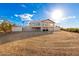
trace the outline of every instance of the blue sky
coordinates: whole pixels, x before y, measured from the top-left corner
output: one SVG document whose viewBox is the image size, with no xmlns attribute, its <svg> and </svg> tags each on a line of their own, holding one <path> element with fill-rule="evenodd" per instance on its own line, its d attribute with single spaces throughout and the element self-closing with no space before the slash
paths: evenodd
<svg viewBox="0 0 79 59">
<path fill-rule="evenodd" d="M 34 20 L 35 21 L 36 20 L 40 20 L 49 19 L 47 18 L 51 19 L 51 13 L 52 15 L 53 10 L 58 10 L 59 9 L 63 11 L 63 17 L 61 19 L 57 19 L 56 21 L 59 21 L 56 23 L 62 27 L 79 27 L 79 4 L 75 3 L 68 3 L 70 4 L 66 3 L 68 4 L 64 3 L 5 3 L 1 4 L 0 2 L 0 18 L 5 18 L 9 20 L 9 21 L 18 25 L 26 25 L 29 21 Z M 52 19 L 54 22 L 55 20 Z"/>
</svg>

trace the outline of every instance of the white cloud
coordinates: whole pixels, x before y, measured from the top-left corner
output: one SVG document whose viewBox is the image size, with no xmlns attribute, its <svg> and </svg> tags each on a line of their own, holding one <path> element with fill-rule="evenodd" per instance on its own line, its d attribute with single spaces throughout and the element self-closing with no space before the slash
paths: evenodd
<svg viewBox="0 0 79 59">
<path fill-rule="evenodd" d="M 25 8 L 27 6 L 23 4 L 20 6 Z"/>
<path fill-rule="evenodd" d="M 17 17 L 20 17 L 22 21 L 28 21 L 32 20 L 33 14 L 22 14 L 18 15 L 14 15 Z"/>
<path fill-rule="evenodd" d="M 75 16 L 66 16 L 68 17 L 63 17 L 60 19 L 53 19 L 54 22 L 58 23 L 65 20 L 74 19 L 77 17 Z"/>
<path fill-rule="evenodd" d="M 75 17 L 77 16 L 69 16 L 67 17 L 63 17 L 62 20 L 73 19 L 77 18 Z"/>
<path fill-rule="evenodd" d="M 0 20 L 0 25 L 3 21 L 4 20 Z"/>
<path fill-rule="evenodd" d="M 36 11 L 33 11 L 33 13 L 36 13 Z"/>
<path fill-rule="evenodd" d="M 13 16 L 18 17 L 18 15 L 16 14 Z"/>
<path fill-rule="evenodd" d="M 31 19 L 33 15 L 31 14 L 21 14 L 23 15 L 19 15 L 22 20 L 24 21 L 29 20 L 33 20 Z"/>
<path fill-rule="evenodd" d="M 33 14 L 27 14 L 28 13 L 22 14 L 17 14 L 13 15 L 16 17 L 20 17 L 22 21 L 28 21 L 32 20 L 32 18 L 35 14 L 34 13 L 36 13 L 36 11 L 34 11 L 33 10 Z"/>
<path fill-rule="evenodd" d="M 18 14 L 20 15 L 16 14 L 13 16 L 18 17 L 22 18 L 21 19 L 21 21 L 22 21 L 26 24 L 24 25 L 28 25 L 30 21 L 31 21 L 34 14 Z"/>
</svg>

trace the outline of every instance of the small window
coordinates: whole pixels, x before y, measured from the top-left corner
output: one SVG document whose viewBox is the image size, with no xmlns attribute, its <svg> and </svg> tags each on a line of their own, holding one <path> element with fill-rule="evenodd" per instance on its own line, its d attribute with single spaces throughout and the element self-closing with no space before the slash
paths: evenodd
<svg viewBox="0 0 79 59">
<path fill-rule="evenodd" d="M 40 23 L 37 23 L 37 26 L 40 26 Z"/>
<path fill-rule="evenodd" d="M 44 25 L 47 26 L 47 24 Z"/>
<path fill-rule="evenodd" d="M 41 25 L 44 26 L 44 24 Z"/>
</svg>

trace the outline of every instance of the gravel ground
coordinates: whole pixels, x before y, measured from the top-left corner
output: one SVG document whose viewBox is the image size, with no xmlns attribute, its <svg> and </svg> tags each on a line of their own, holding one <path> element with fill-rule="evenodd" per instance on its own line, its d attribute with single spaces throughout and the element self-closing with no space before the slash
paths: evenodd
<svg viewBox="0 0 79 59">
<path fill-rule="evenodd" d="M 26 56 L 79 56 L 79 33 L 75 33 L 62 31 L 58 31 L 58 32 L 51 33 L 45 32 L 22 32 L 8 33 L 4 35 L 1 35 L 0 38 L 0 55 L 4 55 L 15 56 L 13 55 L 17 56 L 21 56 L 19 55 Z"/>
</svg>

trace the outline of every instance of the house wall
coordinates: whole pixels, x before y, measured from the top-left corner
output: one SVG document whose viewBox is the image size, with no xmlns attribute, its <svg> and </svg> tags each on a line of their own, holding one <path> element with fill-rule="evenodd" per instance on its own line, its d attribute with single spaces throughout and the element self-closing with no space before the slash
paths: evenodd
<svg viewBox="0 0 79 59">
<path fill-rule="evenodd" d="M 12 27 L 12 32 L 22 31 L 22 27 Z"/>
<path fill-rule="evenodd" d="M 49 21 L 45 21 L 41 22 L 36 22 L 30 23 L 30 26 L 34 32 L 35 30 L 35 28 L 32 27 L 40 27 L 41 28 L 40 31 L 46 30 L 50 31 L 54 31 L 53 30 L 54 23 L 53 23 Z M 37 29 L 36 30 L 40 30 L 38 29 Z"/>
<path fill-rule="evenodd" d="M 57 26 L 55 26 L 54 29 L 54 31 L 60 31 L 61 28 Z"/>
<path fill-rule="evenodd" d="M 41 27 L 40 23 L 41 24 L 40 22 L 32 22 L 34 23 L 30 23 L 29 26 L 32 27 Z"/>
<path fill-rule="evenodd" d="M 44 29 L 49 31 L 53 31 L 54 23 L 48 21 L 45 21 L 41 23 L 45 25 L 43 26 L 41 26 L 41 31 L 45 30 Z"/>
<path fill-rule="evenodd" d="M 32 28 L 29 26 L 25 27 L 24 26 L 23 31 L 32 31 Z"/>
</svg>

